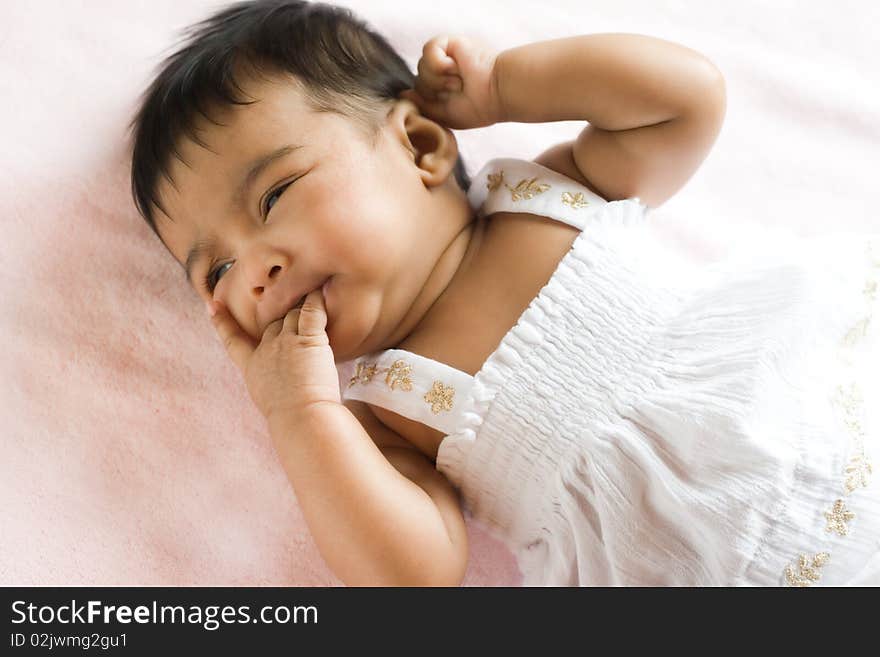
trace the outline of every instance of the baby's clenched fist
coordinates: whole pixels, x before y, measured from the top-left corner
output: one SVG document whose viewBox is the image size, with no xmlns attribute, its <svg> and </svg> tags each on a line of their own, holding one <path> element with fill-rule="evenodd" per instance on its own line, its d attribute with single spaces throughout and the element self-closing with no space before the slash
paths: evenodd
<svg viewBox="0 0 880 657">
<path fill-rule="evenodd" d="M 414 89 L 403 91 L 399 97 L 415 102 L 424 115 L 447 127 L 455 129 L 468 129 L 488 126 L 503 121 L 504 114 L 499 95 L 497 68 L 498 52 L 471 38 L 465 37 L 441 35 L 433 38 L 424 45 Z"/>
</svg>

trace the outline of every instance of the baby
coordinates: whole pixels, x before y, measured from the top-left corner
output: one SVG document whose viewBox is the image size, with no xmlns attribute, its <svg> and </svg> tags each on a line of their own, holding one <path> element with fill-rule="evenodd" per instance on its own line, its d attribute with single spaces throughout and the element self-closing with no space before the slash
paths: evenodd
<svg viewBox="0 0 880 657">
<path fill-rule="evenodd" d="M 233 5 L 195 26 L 189 42 L 165 62 L 134 120 L 132 186 L 137 208 L 187 274 L 263 416 L 321 555 L 348 585 L 459 585 L 466 570 L 468 549 L 459 493 L 472 513 L 511 543 L 528 584 L 812 584 L 826 571 L 839 583 L 876 575 L 880 502 L 875 493 L 860 500 L 862 526 L 845 550 L 822 531 L 827 514 L 845 531 L 854 513 L 840 498 L 869 484 L 867 423 L 863 387 L 843 387 L 839 406 L 820 402 L 830 365 L 805 366 L 802 354 L 851 335 L 876 289 L 875 256 L 865 241 L 842 241 L 827 261 L 854 263 L 830 276 L 826 295 L 804 265 L 814 254 L 744 276 L 734 267 L 686 277 L 643 232 L 645 213 L 675 195 L 705 159 L 722 127 L 726 107 L 724 78 L 705 56 L 677 44 L 633 34 L 596 34 L 531 44 L 498 53 L 466 37 L 438 36 L 425 43 L 416 77 L 385 40 L 344 9 L 292 0 L 261 0 Z M 573 140 L 551 147 L 532 161 L 493 159 L 470 182 L 451 129 L 578 119 L 590 122 Z M 786 342 L 791 320 L 809 317 L 816 330 Z M 823 304 L 831 298 L 842 310 L 833 322 Z M 796 373 L 805 392 L 796 396 L 786 382 Z"/>
</svg>

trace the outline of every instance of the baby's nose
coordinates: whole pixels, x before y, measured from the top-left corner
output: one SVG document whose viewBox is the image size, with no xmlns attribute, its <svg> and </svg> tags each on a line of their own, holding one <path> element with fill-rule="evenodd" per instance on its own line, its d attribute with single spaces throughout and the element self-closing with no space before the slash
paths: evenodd
<svg viewBox="0 0 880 657">
<path fill-rule="evenodd" d="M 258 299 L 264 296 L 267 290 L 280 279 L 283 270 L 282 266 L 276 264 L 270 267 L 267 274 L 264 268 L 262 273 L 258 269 L 254 277 L 251 281 L 253 291 L 256 298 Z"/>
</svg>

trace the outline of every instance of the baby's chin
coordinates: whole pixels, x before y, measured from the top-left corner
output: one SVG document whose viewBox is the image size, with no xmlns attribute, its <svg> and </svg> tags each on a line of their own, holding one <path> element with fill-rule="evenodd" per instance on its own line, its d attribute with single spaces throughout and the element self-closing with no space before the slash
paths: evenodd
<svg viewBox="0 0 880 657">
<path fill-rule="evenodd" d="M 382 333 L 386 330 L 383 325 L 383 320 L 387 321 L 388 317 L 383 311 L 382 299 L 381 295 L 363 294 L 358 300 L 357 308 L 346 308 L 346 321 L 342 321 L 336 308 L 330 307 L 326 331 L 336 364 L 346 362 L 386 348 Z"/>
</svg>

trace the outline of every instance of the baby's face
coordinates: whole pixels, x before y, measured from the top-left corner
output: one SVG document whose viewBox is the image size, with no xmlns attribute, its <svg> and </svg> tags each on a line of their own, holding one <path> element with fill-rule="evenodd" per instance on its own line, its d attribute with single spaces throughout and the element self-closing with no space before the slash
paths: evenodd
<svg viewBox="0 0 880 657">
<path fill-rule="evenodd" d="M 173 222 L 159 212 L 159 235 L 178 262 L 187 267 L 190 282 L 202 298 L 221 300 L 245 331 L 258 342 L 268 324 L 285 316 L 301 297 L 329 280 L 325 298 L 328 315 L 328 336 L 338 362 L 393 345 L 418 321 L 412 314 L 422 291 L 442 253 L 471 217 L 465 195 L 456 187 L 450 168 L 458 154 L 413 155 L 413 150 L 430 150 L 431 130 L 445 130 L 421 116 L 413 104 L 402 100 L 391 108 L 375 146 L 352 120 L 336 114 L 312 112 L 296 86 L 290 82 L 253 82 L 244 88 L 260 102 L 212 114 L 224 127 L 202 121 L 198 135 L 214 153 L 186 140 L 177 148 L 189 167 L 174 159 L 171 170 L 176 189 L 161 178 L 160 197 Z M 433 169 L 441 157 L 452 157 L 448 174 L 440 179 Z M 263 168 L 252 168 L 268 154 L 275 156 Z"/>
</svg>

